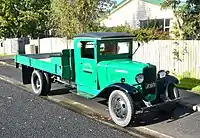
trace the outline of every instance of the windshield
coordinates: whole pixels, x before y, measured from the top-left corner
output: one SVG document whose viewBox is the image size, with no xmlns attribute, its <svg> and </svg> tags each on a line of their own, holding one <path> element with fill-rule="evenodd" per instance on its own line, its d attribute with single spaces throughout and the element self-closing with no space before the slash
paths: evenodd
<svg viewBox="0 0 200 138">
<path fill-rule="evenodd" d="M 100 43 L 100 55 L 109 55 L 124 54 L 128 54 L 129 52 L 130 46 L 130 42 L 118 42 L 114 41 L 116 42 L 110 41 L 106 41 L 108 42 L 104 42 Z"/>
</svg>

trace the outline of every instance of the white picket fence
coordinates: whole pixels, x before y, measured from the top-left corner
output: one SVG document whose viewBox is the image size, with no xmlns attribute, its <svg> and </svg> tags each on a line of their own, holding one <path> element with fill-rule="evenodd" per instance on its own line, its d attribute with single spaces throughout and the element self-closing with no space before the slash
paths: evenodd
<svg viewBox="0 0 200 138">
<path fill-rule="evenodd" d="M 200 79 L 200 41 L 196 40 L 182 40 L 178 41 L 174 40 L 156 40 L 154 41 L 149 41 L 151 42 L 141 44 L 141 46 L 138 50 L 133 56 L 133 60 L 149 63 L 153 64 L 157 66 L 157 70 L 164 69 L 179 74 L 186 72 L 191 72 L 193 76 L 191 77 L 195 77 Z M 19 47 L 20 45 L 16 42 L 18 42 L 18 39 L 7 39 L 0 47 L 0 54 L 16 54 L 19 50 L 20 49 L 24 50 L 28 54 L 36 50 L 30 50 L 30 45 L 34 45 L 36 46 L 40 45 L 39 49 L 39 53 L 45 53 L 60 52 L 64 49 L 72 49 L 73 47 L 73 40 L 67 40 L 67 38 L 59 38 L 55 37 L 53 38 L 46 38 L 38 40 L 30 40 L 30 43 L 23 48 L 23 46 Z M 137 42 L 133 42 L 133 53 L 137 47 Z"/>
<path fill-rule="evenodd" d="M 187 72 L 191 72 L 192 73 L 192 77 L 199 78 L 200 78 L 200 41 L 190 40 L 177 41 L 173 40 L 158 40 L 154 41 L 150 41 L 152 42 L 142 44 L 141 46 L 133 57 L 133 60 L 136 60 L 144 62 L 153 64 L 157 66 L 158 70 L 163 69 L 168 70 L 175 73 L 180 74 Z M 137 43 L 134 42 L 134 46 L 133 50 L 137 48 Z"/>
<path fill-rule="evenodd" d="M 200 41 L 194 40 L 183 40 L 179 41 L 173 40 L 157 40 L 153 41 L 149 41 L 151 42 L 141 44 L 141 46 L 138 50 L 133 56 L 133 60 L 135 60 L 139 61 L 153 64 L 157 66 L 157 70 L 163 69 L 180 75 L 181 74 L 186 72 L 190 72 L 192 76 L 196 78 L 200 78 Z M 73 47 L 73 40 L 68 40 L 65 38 L 50 38 L 46 39 L 41 39 L 40 44 L 40 52 L 42 53 L 61 52 L 63 48 L 64 49 L 72 49 Z M 133 53 L 137 47 L 137 42 L 133 42 Z"/>
<path fill-rule="evenodd" d="M 25 53 L 25 49 L 24 45 L 29 43 L 29 39 L 27 38 L 11 38 L 9 39 L 0 39 L 0 54 L 4 54 L 9 55 L 21 53 L 21 54 Z"/>
</svg>

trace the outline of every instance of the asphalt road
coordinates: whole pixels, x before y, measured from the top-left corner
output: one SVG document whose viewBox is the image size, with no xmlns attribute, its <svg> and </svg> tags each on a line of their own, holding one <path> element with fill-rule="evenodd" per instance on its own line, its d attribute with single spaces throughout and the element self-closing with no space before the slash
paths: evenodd
<svg viewBox="0 0 200 138">
<path fill-rule="evenodd" d="M 0 81 L 0 138 L 27 138 L 31 137 L 38 138 L 68 138 L 72 137 L 85 138 L 108 138 L 106 137 L 113 138 L 127 138 L 134 137 L 127 134 L 95 121 L 76 113 L 58 105 L 45 100 L 35 96 L 15 86 L 1 80 Z"/>
<path fill-rule="evenodd" d="M 180 138 L 178 137 L 185 138 L 199 138 L 200 132 L 200 112 L 194 112 L 190 109 L 182 106 L 178 106 L 176 110 L 169 114 L 156 112 L 152 112 L 149 114 L 145 114 L 138 117 L 135 121 L 133 125 L 130 129 L 134 127 L 143 126 L 151 130 L 165 134 L 170 136 Z M 31 99 L 35 99 L 30 103 L 35 102 L 38 104 L 32 104 L 35 106 L 31 107 L 29 106 L 25 108 L 32 108 L 28 110 L 29 115 L 31 110 L 36 110 L 37 112 L 41 112 L 42 117 L 35 117 L 40 121 L 44 122 L 51 121 L 44 125 L 47 127 L 40 130 L 38 126 L 37 133 L 34 133 L 34 126 L 35 120 L 30 123 L 32 126 L 27 127 L 28 135 L 35 134 L 39 134 L 40 136 L 40 132 L 43 138 L 45 133 L 47 136 L 44 137 L 54 137 L 54 135 L 58 136 L 63 134 L 63 130 L 59 130 L 56 134 L 56 130 L 52 131 L 52 127 L 53 128 L 59 129 L 59 124 L 53 123 L 58 121 L 54 119 L 62 120 L 62 124 L 66 122 L 61 115 L 56 115 L 60 113 L 54 111 L 60 109 L 59 105 L 55 105 L 55 106 L 48 102 L 44 100 L 39 98 L 35 98 L 31 95 L 26 93 L 26 92 L 21 90 L 19 95 L 23 96 L 26 95 L 24 103 L 21 99 L 21 103 L 19 104 L 23 107 Z M 92 133 L 90 130 L 86 131 L 78 124 L 75 126 L 69 121 L 67 120 L 68 123 L 70 123 L 70 128 L 65 126 L 70 134 L 74 132 L 78 132 L 81 136 L 74 135 L 70 137 L 86 137 L 86 136 L 81 134 L 89 132 L 91 134 L 87 137 L 97 137 L 97 136 L 102 137 L 121 137 L 121 133 L 117 131 L 118 133 L 112 132 L 116 135 L 109 136 L 105 130 L 110 131 L 107 126 L 103 128 L 94 126 L 95 130 L 100 130 L 103 135 L 95 134 L 98 136 L 92 135 L 94 131 L 92 128 Z M 0 66 L 0 74 L 11 78 L 18 81 L 21 81 L 21 71 L 15 68 L 6 66 Z M 101 106 L 99 106 L 98 101 L 90 101 L 81 99 L 76 97 L 72 97 L 73 100 L 83 103 L 93 108 L 95 104 L 95 109 L 101 109 L 102 112 Z M 14 133 L 19 134 L 22 132 L 20 131 L 26 132 L 24 125 L 23 128 L 18 129 L 14 130 L 14 128 L 5 133 L 12 132 L 11 138 Z M 6 96 L 5 99 L 12 101 L 15 96 L 11 96 L 4 94 L 3 93 L 8 93 L 7 91 L 2 93 L 0 82 L 0 94 Z M 191 96 L 191 93 L 181 90 L 181 95 L 183 98 L 186 97 Z M 2 137 L 1 130 L 1 123 L 2 119 L 1 110 L 1 98 L 0 100 L 0 138 Z M 50 113 L 45 110 L 49 109 L 41 103 L 47 103 L 45 104 L 57 109 L 52 109 L 49 107 L 51 112 Z M 69 116 L 74 119 L 75 117 L 72 116 L 67 109 L 62 109 L 68 113 L 64 113 L 65 116 Z M 69 94 L 62 94 L 61 97 L 69 97 Z M 85 122 L 81 122 L 82 127 L 85 128 Z M 16 88 L 18 91 L 14 90 L 15 94 L 20 90 Z M 43 117 L 44 111 L 47 115 Z M 43 105 L 37 109 L 39 105 Z M 29 129 L 33 126 L 33 130 Z M 79 132 L 79 130 L 85 131 L 83 132 Z M 24 109 L 19 107 L 18 107 L 18 109 Z M 36 125 L 42 123 L 36 123 Z M 3 131 L 4 129 L 7 127 L 3 127 Z M 49 116 L 52 117 L 48 119 Z M 26 88 L 32 89 L 29 87 Z M 61 116 L 61 119 L 58 117 Z M 72 128 L 73 125 L 75 128 Z M 18 104 L 14 104 L 17 106 Z M 33 107 L 37 107 L 36 109 Z M 58 111 L 62 112 L 62 110 Z M 49 120 L 45 120 L 46 118 Z M 89 124 L 86 126 L 90 126 Z M 18 115 L 13 114 L 16 116 Z M 14 127 L 13 125 L 10 126 Z M 69 137 L 71 136 L 64 136 Z M 193 96 L 196 97 L 196 95 Z M 91 129 L 92 125 L 91 127 L 89 129 Z M 68 133 L 65 134 L 68 135 Z M 41 115 L 36 115 L 39 116 Z"/>
</svg>

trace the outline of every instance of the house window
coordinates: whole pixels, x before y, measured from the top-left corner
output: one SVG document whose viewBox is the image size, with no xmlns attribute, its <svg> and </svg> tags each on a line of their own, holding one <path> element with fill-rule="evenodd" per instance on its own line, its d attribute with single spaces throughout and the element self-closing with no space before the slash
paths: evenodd
<svg viewBox="0 0 200 138">
<path fill-rule="evenodd" d="M 148 20 L 140 20 L 140 27 L 142 28 L 146 28 L 151 27 L 152 28 L 153 27 L 158 28 L 164 31 L 169 31 L 170 27 L 170 19 L 150 19 Z"/>
</svg>

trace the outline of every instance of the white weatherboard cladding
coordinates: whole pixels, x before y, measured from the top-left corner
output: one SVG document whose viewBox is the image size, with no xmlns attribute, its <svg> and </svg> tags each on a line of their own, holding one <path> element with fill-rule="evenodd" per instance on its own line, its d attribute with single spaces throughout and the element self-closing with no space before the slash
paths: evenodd
<svg viewBox="0 0 200 138">
<path fill-rule="evenodd" d="M 173 19 L 173 11 L 169 9 L 167 10 L 161 10 L 161 7 L 157 5 L 152 4 L 141 0 L 132 0 L 132 1 L 123 6 L 114 12 L 110 14 L 111 15 L 101 21 L 101 24 L 103 24 L 108 27 L 116 26 L 120 25 L 124 25 L 127 23 L 132 26 L 131 27 L 135 28 L 139 27 L 139 20 L 147 20 L 148 18 L 151 19 L 161 19 L 165 18 L 170 19 L 168 18 Z"/>
</svg>

